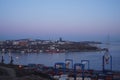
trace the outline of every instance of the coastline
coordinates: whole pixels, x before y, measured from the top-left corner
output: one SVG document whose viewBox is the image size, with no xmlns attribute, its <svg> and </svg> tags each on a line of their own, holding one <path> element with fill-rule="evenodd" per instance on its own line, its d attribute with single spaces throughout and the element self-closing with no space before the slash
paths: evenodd
<svg viewBox="0 0 120 80">
<path fill-rule="evenodd" d="M 96 45 L 102 44 L 101 42 L 87 41 L 79 42 L 67 41 L 59 40 L 55 41 L 45 40 L 34 40 L 32 41 L 28 39 L 23 40 L 25 39 L 21 40 L 10 40 L 2 41 L 0 45 L 0 52 L 3 53 L 57 53 L 70 52 L 74 52 L 89 51 L 97 51 L 102 49 Z"/>
</svg>

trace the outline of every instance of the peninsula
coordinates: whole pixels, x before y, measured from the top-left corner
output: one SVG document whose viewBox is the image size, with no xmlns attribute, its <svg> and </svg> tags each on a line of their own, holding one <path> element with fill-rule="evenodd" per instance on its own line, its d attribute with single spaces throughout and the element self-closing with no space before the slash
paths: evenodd
<svg viewBox="0 0 120 80">
<path fill-rule="evenodd" d="M 90 51 L 98 51 L 102 49 L 98 47 L 97 44 L 101 44 L 101 42 L 87 41 L 78 42 L 72 41 L 66 41 L 61 39 L 63 38 L 58 38 L 60 39 L 55 41 L 51 40 L 42 40 L 38 39 L 34 40 L 30 39 L 24 39 L 14 40 L 10 40 L 0 41 L 0 52 L 5 53 L 10 53 L 8 52 L 17 53 L 56 53 L 71 52 L 75 52 Z"/>
</svg>

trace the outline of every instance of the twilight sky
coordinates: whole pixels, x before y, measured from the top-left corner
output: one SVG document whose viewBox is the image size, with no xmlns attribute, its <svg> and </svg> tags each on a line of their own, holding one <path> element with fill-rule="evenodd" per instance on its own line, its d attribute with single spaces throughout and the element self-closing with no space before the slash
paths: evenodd
<svg viewBox="0 0 120 80">
<path fill-rule="evenodd" d="M 84 41 L 95 40 L 99 41 L 101 40 L 105 40 L 107 39 L 107 35 L 109 35 L 111 40 L 120 41 L 120 0 L 0 0 L 0 40 L 13 39 L 21 39 L 25 38 L 40 39 L 46 39 L 55 40 L 61 37 L 65 40 L 81 41 L 86 40 Z"/>
</svg>

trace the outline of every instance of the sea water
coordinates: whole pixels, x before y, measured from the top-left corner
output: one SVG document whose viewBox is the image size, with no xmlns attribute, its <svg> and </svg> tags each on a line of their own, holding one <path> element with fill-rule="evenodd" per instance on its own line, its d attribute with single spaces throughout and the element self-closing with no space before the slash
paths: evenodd
<svg viewBox="0 0 120 80">
<path fill-rule="evenodd" d="M 30 63 L 37 64 L 43 64 L 47 66 L 55 66 L 53 65 L 57 62 L 65 62 L 65 59 L 72 59 L 73 61 L 73 63 L 81 63 L 81 60 L 89 60 L 90 63 L 89 64 L 90 69 L 98 70 L 102 70 L 103 64 L 103 58 L 104 52 L 100 51 L 96 52 L 77 52 L 61 53 L 51 53 L 53 54 L 49 53 L 10 53 L 12 54 L 5 53 L 7 54 L 0 54 L 0 61 L 2 57 L 2 55 L 3 55 L 5 61 L 3 61 L 7 64 L 10 63 L 10 56 L 12 56 L 14 61 L 13 63 L 16 64 L 23 65 L 32 64 Z M 118 43 L 113 42 L 115 43 L 110 43 L 109 46 L 105 46 L 105 44 L 102 45 L 102 47 L 109 47 L 109 52 L 112 57 L 112 70 L 119 71 L 120 71 L 120 41 L 119 43 L 117 42 Z M 107 66 L 106 69 L 110 69 L 110 63 L 104 66 Z"/>
</svg>

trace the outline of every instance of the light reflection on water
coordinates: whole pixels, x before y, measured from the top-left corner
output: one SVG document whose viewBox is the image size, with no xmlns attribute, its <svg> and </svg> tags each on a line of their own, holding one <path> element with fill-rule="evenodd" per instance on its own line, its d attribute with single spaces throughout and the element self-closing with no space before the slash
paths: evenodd
<svg viewBox="0 0 120 80">
<path fill-rule="evenodd" d="M 73 52 L 71 53 L 55 53 L 51 54 L 47 53 L 29 53 L 31 54 L 24 53 L 26 54 L 18 53 L 14 53 L 10 54 L 12 55 L 14 60 L 14 64 L 22 64 L 26 65 L 30 63 L 41 64 L 43 64 L 49 66 L 54 66 L 54 63 L 59 62 L 65 62 L 65 59 L 73 59 L 73 63 L 80 63 L 82 59 L 83 60 L 89 60 L 90 62 L 90 69 L 102 70 L 102 57 L 104 53 L 102 52 Z M 120 72 L 120 61 L 119 63 L 120 59 L 120 45 L 110 44 L 113 46 L 110 46 L 110 54 L 112 55 L 113 59 L 113 70 L 119 70 Z M 5 62 L 5 63 L 9 63 L 10 61 L 10 56 L 8 54 L 4 54 Z M 2 56 L 0 53 L 0 59 L 1 61 L 1 56 Z"/>
</svg>

